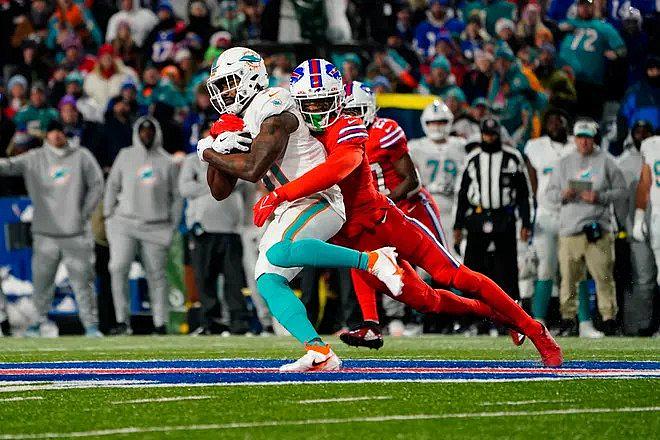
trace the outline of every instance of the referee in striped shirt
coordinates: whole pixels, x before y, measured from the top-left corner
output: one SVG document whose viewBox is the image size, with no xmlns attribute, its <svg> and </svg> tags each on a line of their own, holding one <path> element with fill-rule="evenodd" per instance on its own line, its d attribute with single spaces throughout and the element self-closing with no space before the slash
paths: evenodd
<svg viewBox="0 0 660 440">
<path fill-rule="evenodd" d="M 524 159 L 517 150 L 502 145 L 500 123 L 491 116 L 481 121 L 482 142 L 479 147 L 467 156 L 457 196 L 454 232 L 455 243 L 460 243 L 463 235 L 463 230 L 467 230 L 467 245 L 464 258 L 465 265 L 490 277 L 515 299 L 519 298 L 516 231 L 516 223 L 519 218 L 522 224 L 520 239 L 527 242 L 531 236 L 534 205 L 533 194 Z"/>
</svg>

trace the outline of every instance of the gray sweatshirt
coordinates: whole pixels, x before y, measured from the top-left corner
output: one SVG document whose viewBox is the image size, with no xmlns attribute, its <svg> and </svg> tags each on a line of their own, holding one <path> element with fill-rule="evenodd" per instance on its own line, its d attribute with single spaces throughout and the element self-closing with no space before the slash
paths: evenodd
<svg viewBox="0 0 660 440">
<path fill-rule="evenodd" d="M 69 144 L 61 149 L 57 149 L 44 141 L 44 146 L 17 156 L 0 160 L 0 175 L 22 175 L 34 208 L 32 227 L 33 233 L 57 237 L 75 236 L 81 234 L 85 231 L 87 224 L 103 193 L 103 175 L 99 165 L 91 153 L 86 149 L 75 145 Z"/>
<path fill-rule="evenodd" d="M 251 224 L 251 208 L 254 197 L 254 184 L 242 180 L 238 181 L 235 189 L 228 198 L 217 202 L 212 196 L 206 180 L 206 175 L 208 164 L 200 161 L 196 153 L 191 153 L 186 157 L 179 176 L 179 190 L 182 196 L 187 199 L 186 216 L 187 227 L 191 230 L 195 223 L 199 223 L 205 232 L 214 233 L 239 233 L 239 228 Z"/>
<path fill-rule="evenodd" d="M 183 203 L 178 191 L 178 167 L 171 156 L 162 147 L 162 134 L 158 122 L 150 117 L 138 118 L 133 127 L 133 146 L 122 149 L 118 155 L 109 174 L 104 197 L 104 218 L 125 233 L 144 240 L 164 244 L 169 244 L 172 234 L 180 219 Z M 157 128 L 153 146 L 147 149 L 139 139 L 138 128 L 142 121 L 149 118 Z"/>
<path fill-rule="evenodd" d="M 615 204 L 616 212 L 620 223 L 624 224 L 628 232 L 631 233 L 634 221 L 634 214 L 636 206 L 636 197 L 637 189 L 642 167 L 644 163 L 641 152 L 633 146 L 624 151 L 620 156 L 616 158 L 616 163 L 622 172 L 627 186 L 627 190 L 624 198 L 619 203 Z"/>
<path fill-rule="evenodd" d="M 577 150 L 560 159 L 557 171 L 553 173 L 547 189 L 547 199 L 553 203 L 561 204 L 560 213 L 560 236 L 568 236 L 581 233 L 585 225 L 593 221 L 598 222 L 606 231 L 612 231 L 610 207 L 611 203 L 619 203 L 626 195 L 626 184 L 623 175 L 609 154 L 596 148 L 590 156 L 581 156 Z M 575 180 L 591 182 L 593 190 L 598 193 L 598 200 L 594 205 L 582 201 L 577 198 L 567 202 L 562 201 L 561 192 L 569 187 L 570 180 Z"/>
</svg>

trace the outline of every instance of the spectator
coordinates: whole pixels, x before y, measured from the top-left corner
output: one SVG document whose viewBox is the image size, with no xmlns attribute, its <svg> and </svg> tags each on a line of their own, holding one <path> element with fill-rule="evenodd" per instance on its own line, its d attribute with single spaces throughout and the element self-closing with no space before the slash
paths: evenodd
<svg viewBox="0 0 660 440">
<path fill-rule="evenodd" d="M 74 33 L 81 41 L 84 46 L 90 49 L 94 49 L 100 46 L 103 41 L 101 33 L 94 18 L 87 8 L 81 3 L 75 3 L 74 0 L 57 0 L 57 5 L 53 14 L 48 23 L 49 32 L 46 41 L 46 46 L 51 50 L 56 50 L 58 46 L 67 38 L 70 33 Z"/>
<path fill-rule="evenodd" d="M 208 164 L 199 160 L 197 153 L 190 153 L 186 158 L 179 177 L 179 192 L 187 199 L 186 222 L 191 238 L 191 257 L 202 306 L 201 326 L 195 334 L 218 334 L 227 329 L 221 324 L 223 307 L 228 308 L 230 319 L 229 331 L 233 334 L 245 334 L 249 328 L 249 316 L 242 290 L 246 280 L 242 263 L 243 253 L 241 238 L 237 232 L 244 225 L 251 223 L 248 207 L 252 204 L 254 193 L 253 185 L 242 180 L 228 198 L 218 203 L 212 196 L 206 182 L 206 171 Z M 218 298 L 218 278 L 219 274 L 224 274 L 223 304 Z"/>
<path fill-rule="evenodd" d="M 454 17 L 453 10 L 447 7 L 450 1 L 446 0 L 431 0 L 429 3 L 429 8 L 426 12 L 426 20 L 419 24 L 415 30 L 414 46 L 420 55 L 425 59 L 433 58 L 436 53 L 434 49 L 437 40 L 441 33 L 448 33 L 459 36 L 465 27 L 464 23 L 459 19 Z"/>
<path fill-rule="evenodd" d="M 619 112 L 619 127 L 620 133 L 627 133 L 629 127 L 639 120 L 648 120 L 655 128 L 660 127 L 660 108 L 658 103 L 660 103 L 660 57 L 654 55 L 650 55 L 646 63 L 645 76 L 639 81 L 631 86 L 626 92 L 621 102 L 621 106 Z"/>
<path fill-rule="evenodd" d="M 130 24 L 128 21 L 122 21 L 118 24 L 117 35 L 111 42 L 115 55 L 127 66 L 140 72 L 141 69 L 143 57 L 141 48 L 136 44 L 131 31 Z"/>
<path fill-rule="evenodd" d="M 97 309 L 94 290 L 93 243 L 89 228 L 89 220 L 101 197 L 103 185 L 103 178 L 100 168 L 89 151 L 68 142 L 60 122 L 53 119 L 48 125 L 44 146 L 8 159 L 0 159 L 0 175 L 23 175 L 34 209 L 32 225 L 33 243 L 32 273 L 34 289 L 35 306 L 39 314 L 39 321 L 28 329 L 28 335 L 39 336 L 41 326 L 48 321 L 47 315 L 52 306 L 56 272 L 61 261 L 66 266 L 69 279 L 75 295 L 86 336 L 99 337 Z"/>
<path fill-rule="evenodd" d="M 487 32 L 483 28 L 480 16 L 472 16 L 468 19 L 466 27 L 460 38 L 461 50 L 464 57 L 469 60 L 474 60 L 476 52 L 483 50 L 485 44 L 489 42 L 491 39 Z"/>
<path fill-rule="evenodd" d="M 120 0 L 120 5 L 121 9 L 111 17 L 108 23 L 105 40 L 108 44 L 116 38 L 120 23 L 126 21 L 129 23 L 135 43 L 141 48 L 145 40 L 150 31 L 156 26 L 158 20 L 153 12 L 148 9 L 140 7 L 140 0 Z"/>
<path fill-rule="evenodd" d="M 515 23 L 511 20 L 507 18 L 500 18 L 497 22 L 495 28 L 496 35 L 498 39 L 497 43 L 498 47 L 507 46 L 513 53 L 517 53 L 522 46 L 522 43 L 516 35 Z"/>
<path fill-rule="evenodd" d="M 430 66 L 430 74 L 420 83 L 418 92 L 422 94 L 429 94 L 439 96 L 444 99 L 451 92 L 456 91 L 462 93 L 459 87 L 455 85 L 453 78 L 451 75 L 451 67 L 449 62 L 444 55 L 438 55 L 433 60 Z"/>
<path fill-rule="evenodd" d="M 232 39 L 240 39 L 240 33 L 244 27 L 244 23 L 246 19 L 244 14 L 240 11 L 236 0 L 223 0 L 220 5 L 220 14 L 219 27 L 230 33 Z"/>
<path fill-rule="evenodd" d="M 100 107 L 95 100 L 84 94 L 83 85 L 84 80 L 79 71 L 73 71 L 67 75 L 64 82 L 65 86 L 64 94 L 72 96 L 76 99 L 76 106 L 79 112 L 85 121 L 99 123 L 103 123 L 105 109 Z"/>
<path fill-rule="evenodd" d="M 570 33 L 561 42 L 559 55 L 561 63 L 570 66 L 576 79 L 577 103 L 575 111 L 578 116 L 589 116 L 597 120 L 601 120 L 604 103 L 608 95 L 605 87 L 605 71 L 608 60 L 613 61 L 626 55 L 626 47 L 618 32 L 609 24 L 601 20 L 594 18 L 594 9 L 593 0 L 578 0 L 577 17 L 566 21 L 560 24 L 560 28 Z"/>
<path fill-rule="evenodd" d="M 86 94 L 90 97 L 102 108 L 106 107 L 111 97 L 117 95 L 120 91 L 121 85 L 129 78 L 135 78 L 135 72 L 131 69 L 123 64 L 123 62 L 115 57 L 114 48 L 109 44 L 104 44 L 99 50 L 97 63 L 93 70 L 86 76 L 83 87 Z"/>
<path fill-rule="evenodd" d="M 630 247 L 630 260 L 632 271 L 632 295 L 625 298 L 623 316 L 624 334 L 636 336 L 649 336 L 652 332 L 653 299 L 655 288 L 656 269 L 654 265 L 654 255 L 648 239 L 638 241 L 629 235 L 628 240 Z M 616 159 L 616 163 L 622 172 L 627 186 L 626 196 L 618 208 L 617 213 L 619 219 L 625 219 L 625 227 L 627 231 L 633 231 L 635 214 L 637 189 L 644 162 L 640 149 L 643 141 L 653 135 L 654 128 L 648 121 L 638 120 L 632 127 L 630 133 L 630 143 L 621 156 Z"/>
<path fill-rule="evenodd" d="M 562 109 L 571 113 L 577 99 L 575 88 L 572 80 L 565 71 L 556 67 L 556 50 L 553 45 L 545 43 L 541 46 L 539 55 L 534 68 L 534 72 L 543 87 L 544 91 L 548 94 L 550 106 Z"/>
<path fill-rule="evenodd" d="M 464 260 L 466 265 L 490 277 L 516 300 L 519 296 L 517 263 L 516 220 L 521 220 L 520 241 L 527 242 L 531 235 L 534 204 L 533 195 L 525 164 L 520 153 L 513 149 L 502 146 L 502 135 L 500 125 L 496 119 L 491 117 L 483 120 L 481 124 L 482 141 L 479 150 L 468 157 L 463 171 L 459 179 L 453 234 L 455 243 L 460 243 L 463 235 L 463 229 L 467 229 L 467 243 Z M 480 180 L 477 176 L 487 171 L 492 178 Z"/>
<path fill-rule="evenodd" d="M 209 7 L 206 2 L 199 0 L 194 1 L 191 1 L 188 10 L 188 21 L 187 32 L 191 32 L 199 36 L 203 42 L 209 41 L 210 36 L 218 30 L 212 25 Z M 258 38 L 258 34 L 254 37 Z"/>
<path fill-rule="evenodd" d="M 27 130 L 33 136 L 40 138 L 44 138 L 46 133 L 47 128 L 51 122 L 58 119 L 58 112 L 47 104 L 45 84 L 39 83 L 34 83 L 31 89 L 29 104 L 15 114 L 14 121 L 17 127 Z"/>
<path fill-rule="evenodd" d="M 47 58 L 41 56 L 39 43 L 32 39 L 25 39 L 21 45 L 21 53 L 22 57 L 13 72 L 15 74 L 21 74 L 27 79 L 30 86 L 34 81 L 45 83 L 47 83 L 51 69 L 50 65 L 46 62 Z"/>
<path fill-rule="evenodd" d="M 513 21 L 516 19 L 516 7 L 513 3 L 503 0 L 483 0 L 484 8 L 482 13 L 485 14 L 485 24 L 487 32 L 491 35 L 497 34 L 495 28 L 497 21 L 503 18 Z"/>
<path fill-rule="evenodd" d="M 551 202 L 547 197 L 547 191 L 551 177 L 556 170 L 560 159 L 575 150 L 574 140 L 568 138 L 569 130 L 569 119 L 566 113 L 558 109 L 550 109 L 544 115 L 542 123 L 542 136 L 538 138 L 527 141 L 524 148 L 524 154 L 527 160 L 530 177 L 538 208 L 534 228 L 534 246 L 538 259 L 538 279 L 535 283 L 532 301 L 532 312 L 535 319 L 546 322 L 548 309 L 553 290 L 553 284 L 557 283 L 558 275 L 559 211 L 561 206 Z"/>
<path fill-rule="evenodd" d="M 631 7 L 626 8 L 624 5 L 621 12 L 621 35 L 627 49 L 627 85 L 631 85 L 643 78 L 646 58 L 649 53 L 649 36 L 647 32 L 642 29 L 643 21 L 641 13 L 638 9 Z"/>
<path fill-rule="evenodd" d="M 493 74 L 493 68 L 494 58 L 489 52 L 481 51 L 476 51 L 474 57 L 474 65 L 465 75 L 462 89 L 464 92 L 468 101 L 473 101 L 478 98 L 482 98 L 487 96 Z"/>
<path fill-rule="evenodd" d="M 131 147 L 122 150 L 113 165 L 108 178 L 103 202 L 107 236 L 110 247 L 110 270 L 117 325 L 116 334 L 130 334 L 128 299 L 128 280 L 129 270 L 139 248 L 148 283 L 155 334 L 167 334 L 166 324 L 168 320 L 168 288 L 165 273 L 168 251 L 174 231 L 178 225 L 182 206 L 177 187 L 177 168 L 172 157 L 162 149 L 162 135 L 157 121 L 149 116 L 137 120 L 133 127 L 133 143 Z"/>
<path fill-rule="evenodd" d="M 198 140 L 202 138 L 200 131 L 203 126 L 210 122 L 214 122 L 218 116 L 211 104 L 208 92 L 206 88 L 205 84 L 199 84 L 196 90 L 194 103 L 192 109 L 188 114 L 183 124 L 183 136 L 185 140 L 185 145 L 184 152 L 189 153 L 196 151 L 196 147 Z"/>
<path fill-rule="evenodd" d="M 60 115 L 60 119 L 63 125 L 63 130 L 71 145 L 79 145 L 84 147 L 91 151 L 97 150 L 96 144 L 101 141 L 99 137 L 99 127 L 94 123 L 85 121 L 80 115 L 77 109 L 76 100 L 72 95 L 66 95 L 60 101 L 58 107 Z"/>
<path fill-rule="evenodd" d="M 563 157 L 551 177 L 547 191 L 548 202 L 560 205 L 559 222 L 559 262 L 561 275 L 560 308 L 564 329 L 573 327 L 576 313 L 576 284 L 583 277 L 585 263 L 596 284 L 598 308 L 602 317 L 605 334 L 612 335 L 616 332 L 615 318 L 618 310 L 613 277 L 613 247 L 612 226 L 610 220 L 610 204 L 618 202 L 625 197 L 626 187 L 623 175 L 607 152 L 597 149 L 594 139 L 597 133 L 597 126 L 594 120 L 583 120 L 576 121 L 574 132 L 577 150 Z M 588 337 L 599 337 L 603 335 L 594 330 L 590 320 L 585 320 L 580 323 L 580 335 Z M 577 316 L 584 320 L 588 315 L 588 304 L 581 303 L 580 307 L 586 310 Z"/>
<path fill-rule="evenodd" d="M 517 26 L 516 33 L 517 38 L 525 45 L 534 47 L 539 47 L 544 44 L 553 44 L 553 33 L 546 27 L 542 21 L 542 11 L 540 5 L 534 2 L 530 2 L 524 7 L 521 19 Z"/>
<path fill-rule="evenodd" d="M 4 116 L 10 119 L 13 119 L 17 112 L 21 110 L 27 103 L 28 80 L 23 75 L 17 74 L 12 76 L 7 83 L 7 87 L 8 95 L 6 105 L 3 109 Z"/>
<path fill-rule="evenodd" d="M 169 1 L 160 1 L 158 5 L 157 12 L 158 21 L 145 40 L 144 49 L 148 59 L 160 68 L 173 59 L 177 42 L 183 38 L 182 32 L 185 24 L 177 19 Z"/>
<path fill-rule="evenodd" d="M 395 32 L 402 40 L 406 46 L 411 47 L 413 42 L 414 36 L 415 35 L 414 30 L 411 11 L 409 7 L 403 7 L 397 11 L 396 15 Z"/>
<path fill-rule="evenodd" d="M 61 41 L 61 46 L 64 51 L 62 58 L 59 62 L 59 67 L 63 68 L 66 72 L 77 71 L 86 74 L 90 72 L 96 63 L 96 58 L 84 52 L 82 41 L 75 33 L 70 33 Z"/>
<path fill-rule="evenodd" d="M 461 105 L 457 112 L 454 115 L 454 121 L 451 128 L 451 134 L 466 140 L 475 136 L 480 136 L 480 121 L 485 114 L 476 119 L 474 116 L 474 112 L 469 110 L 465 105 Z M 478 98 L 474 101 L 473 106 L 489 105 L 484 98 Z M 456 99 L 450 99 L 451 103 Z"/>
<path fill-rule="evenodd" d="M 104 171 L 108 172 L 122 148 L 130 146 L 132 142 L 133 121 L 130 116 L 131 112 L 130 103 L 119 95 L 111 99 L 105 117 L 105 122 L 102 127 L 102 136 L 103 142 L 98 143 L 94 154 Z"/>
</svg>

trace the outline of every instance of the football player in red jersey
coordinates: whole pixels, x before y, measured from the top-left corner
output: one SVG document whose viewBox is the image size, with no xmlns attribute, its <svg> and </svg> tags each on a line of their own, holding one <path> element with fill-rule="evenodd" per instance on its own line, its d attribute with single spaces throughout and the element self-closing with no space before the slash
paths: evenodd
<svg viewBox="0 0 660 440">
<path fill-rule="evenodd" d="M 378 191 L 392 200 L 408 216 L 414 218 L 426 226 L 444 246 L 446 242 L 439 217 L 439 210 L 429 192 L 421 186 L 418 173 L 409 154 L 406 135 L 397 122 L 391 119 L 376 117 L 375 98 L 370 88 L 359 82 L 355 81 L 345 84 L 344 114 L 362 118 L 367 129 L 369 137 L 365 143 L 366 151 L 372 173 L 373 183 Z M 359 271 L 353 270 L 351 273 L 357 297 L 363 316 L 364 323 L 341 335 L 341 340 L 350 345 L 363 345 L 375 349 L 383 345 L 374 291 Z"/>
<path fill-rule="evenodd" d="M 403 270 L 403 290 L 397 299 L 422 312 L 438 312 L 487 316 L 525 335 L 533 342 L 546 366 L 560 366 L 563 361 L 562 351 L 544 326 L 533 319 L 495 283 L 487 277 L 460 264 L 440 243 L 426 227 L 416 220 L 406 216 L 391 202 L 375 190 L 372 181 L 371 170 L 365 154 L 364 143 L 368 135 L 361 119 L 349 116 L 340 116 L 341 109 L 327 99 L 324 84 L 314 84 L 313 77 L 311 84 L 306 81 L 291 81 L 291 93 L 305 122 L 327 149 L 328 156 L 325 162 L 298 178 L 284 185 L 267 195 L 255 205 L 255 217 L 262 218 L 275 209 L 279 203 L 300 198 L 336 184 L 340 186 L 348 218 L 335 240 L 342 245 L 356 249 L 370 249 L 386 246 L 395 246 L 401 259 L 399 263 Z M 463 298 L 441 289 L 434 289 L 422 282 L 410 263 L 420 266 L 442 285 L 458 289 L 478 299 Z M 296 68 L 299 77 L 312 77 L 317 74 L 309 71 L 306 61 Z M 320 60 L 323 67 L 336 69 L 330 62 Z M 370 279 L 369 284 L 381 289 L 377 280 Z"/>
</svg>

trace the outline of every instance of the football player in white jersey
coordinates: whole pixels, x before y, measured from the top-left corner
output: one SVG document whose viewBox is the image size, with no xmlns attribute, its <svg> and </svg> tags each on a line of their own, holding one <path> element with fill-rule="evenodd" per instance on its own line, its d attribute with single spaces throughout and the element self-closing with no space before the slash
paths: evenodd
<svg viewBox="0 0 660 440">
<path fill-rule="evenodd" d="M 558 265 L 558 253 L 559 207 L 550 202 L 545 195 L 550 178 L 560 159 L 567 154 L 575 150 L 573 139 L 569 136 L 569 127 L 568 116 L 561 110 L 551 109 L 545 115 L 542 123 L 543 133 L 541 137 L 529 140 L 524 147 L 524 153 L 528 162 L 532 187 L 535 192 L 538 206 L 534 230 L 533 242 L 539 260 L 538 269 L 538 279 L 535 284 L 532 305 L 532 311 L 535 319 L 545 321 L 549 304 L 553 291 L 553 284 L 557 281 Z"/>
<path fill-rule="evenodd" d="M 444 231 L 453 231 L 453 217 L 454 196 L 457 180 L 463 168 L 466 155 L 466 141 L 459 137 L 451 136 L 450 133 L 453 121 L 453 116 L 449 108 L 442 101 L 434 101 L 425 108 L 421 117 L 421 124 L 426 137 L 409 141 L 410 154 L 420 173 L 422 184 L 432 195 L 439 208 L 441 216 L 441 226 Z M 457 254 L 461 253 L 454 247 L 461 243 L 453 243 L 452 233 L 447 233 L 445 237 L 447 241 L 447 249 L 454 250 Z"/>
<path fill-rule="evenodd" d="M 641 152 L 644 160 L 637 191 L 635 216 L 634 214 L 633 238 L 638 241 L 643 241 L 649 239 L 654 256 L 656 269 L 657 283 L 660 284 L 660 136 L 655 135 L 645 140 L 641 143 Z M 645 217 L 646 207 L 650 208 L 650 223 Z"/>
<path fill-rule="evenodd" d="M 226 197 L 238 177 L 254 183 L 263 178 L 264 184 L 271 190 L 299 177 L 326 160 L 325 147 L 312 136 L 288 91 L 279 87 L 268 88 L 268 78 L 263 58 L 251 49 L 236 47 L 222 53 L 213 65 L 207 84 L 212 104 L 221 115 L 211 131 L 212 136 L 199 140 L 197 149 L 200 159 L 209 163 L 207 178 L 213 194 L 218 199 Z M 273 316 L 295 337 L 306 346 L 306 354 L 296 362 L 281 366 L 282 371 L 338 370 L 342 363 L 328 345 L 323 342 L 308 319 L 305 308 L 289 286 L 291 279 L 300 271 L 300 267 L 283 267 L 270 264 L 271 258 L 294 260 L 296 252 L 305 253 L 305 243 L 314 240 L 314 250 L 319 248 L 318 241 L 325 242 L 340 230 L 346 219 L 342 195 L 338 187 L 334 185 L 309 197 L 279 204 L 261 240 L 255 274 L 259 291 L 267 302 Z M 323 252 L 315 256 L 318 267 L 354 267 L 358 260 L 360 268 L 368 271 L 380 279 L 398 295 L 401 289 L 401 281 L 398 266 L 394 263 L 396 255 L 391 248 L 367 253 L 323 243 Z M 336 98 L 341 99 L 343 89 L 339 81 Z M 321 80 L 331 83 L 333 79 L 322 75 Z M 328 77 L 333 72 L 322 72 Z M 270 202 L 263 199 L 260 203 Z"/>
</svg>

